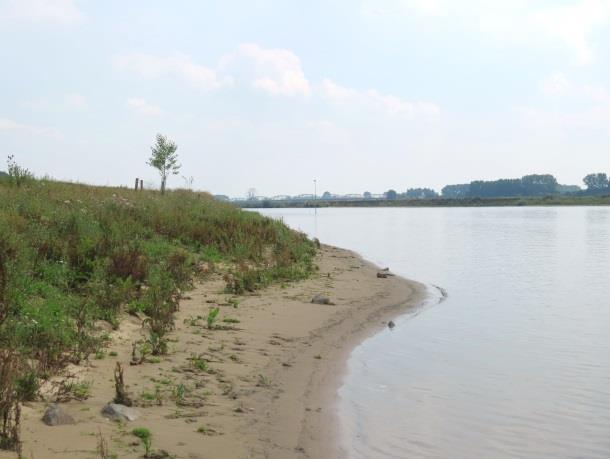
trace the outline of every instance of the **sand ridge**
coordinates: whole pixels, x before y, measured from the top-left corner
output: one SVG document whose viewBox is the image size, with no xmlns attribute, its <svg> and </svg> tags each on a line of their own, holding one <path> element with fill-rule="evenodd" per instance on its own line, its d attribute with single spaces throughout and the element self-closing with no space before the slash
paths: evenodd
<svg viewBox="0 0 610 459">
<path fill-rule="evenodd" d="M 343 458 L 334 404 L 349 351 L 368 335 L 384 326 L 385 320 L 422 303 L 426 293 L 423 285 L 397 277 L 377 278 L 378 268 L 349 251 L 323 245 L 315 261 L 320 270 L 306 281 L 273 286 L 254 294 L 237 297 L 222 292 L 224 284 L 220 276 L 200 284 L 181 301 L 168 355 L 156 361 L 130 366 L 132 344 L 141 334 L 141 324 L 138 318 L 128 317 L 113 335 L 104 359 L 92 359 L 89 365 L 70 369 L 90 385 L 90 397 L 82 401 L 71 401 L 62 405 L 78 422 L 74 425 L 47 427 L 40 420 L 47 404 L 43 402 L 29 403 L 23 410 L 23 454 L 29 458 L 99 458 L 96 448 L 101 435 L 118 459 L 143 457 L 143 448 L 130 431 L 135 427 L 147 427 L 152 433 L 153 450 L 166 450 L 172 457 L 194 459 L 225 458 Z M 123 364 L 128 392 L 137 402 L 140 419 L 123 425 L 111 422 L 100 416 L 100 409 L 114 397 L 113 371 L 117 361 Z M 211 331 L 204 320 L 209 310 L 218 304 L 220 309 L 219 319 Z M 315 293 L 327 295 L 335 305 L 318 305 L 310 302 Z"/>
</svg>

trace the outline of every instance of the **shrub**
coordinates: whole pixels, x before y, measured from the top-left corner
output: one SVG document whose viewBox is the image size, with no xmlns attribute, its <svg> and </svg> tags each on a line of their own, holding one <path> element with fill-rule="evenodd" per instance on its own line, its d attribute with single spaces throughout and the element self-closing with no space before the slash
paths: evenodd
<svg viewBox="0 0 610 459">
<path fill-rule="evenodd" d="M 173 329 L 174 325 L 174 313 L 177 307 L 177 288 L 170 274 L 165 270 L 161 268 L 154 268 L 147 280 L 148 288 L 143 296 L 143 300 L 145 307 L 145 311 L 148 316 L 143 325 L 148 328 L 149 336 L 149 341 L 153 355 L 161 355 L 167 353 L 167 333 Z"/>
</svg>

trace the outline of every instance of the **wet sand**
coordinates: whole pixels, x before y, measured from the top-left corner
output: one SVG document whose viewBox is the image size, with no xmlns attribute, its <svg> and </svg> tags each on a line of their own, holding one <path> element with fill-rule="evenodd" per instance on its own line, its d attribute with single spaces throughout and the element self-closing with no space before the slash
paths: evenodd
<svg viewBox="0 0 610 459">
<path fill-rule="evenodd" d="M 323 245 L 316 260 L 319 270 L 310 280 L 265 289 L 255 294 L 237 297 L 223 293 L 224 281 L 218 276 L 196 286 L 180 304 L 169 353 L 159 361 L 130 366 L 132 343 L 141 337 L 141 321 L 134 317 L 125 318 L 118 331 L 111 332 L 112 340 L 103 359 L 92 359 L 89 365 L 69 369 L 80 380 L 90 383 L 90 397 L 83 401 L 71 401 L 60 405 L 78 421 L 73 425 L 48 427 L 40 420 L 48 403 L 40 401 L 23 407 L 23 455 L 28 458 L 100 458 L 96 448 L 101 434 L 110 452 L 122 459 L 143 457 L 143 449 L 131 432 L 134 427 L 147 427 L 152 433 L 152 450 L 163 450 L 177 458 L 339 458 L 345 455 L 339 442 L 339 424 L 336 414 L 335 403 L 349 351 L 365 338 L 386 325 L 387 320 L 422 303 L 425 296 L 425 286 L 397 277 L 377 278 L 378 268 L 349 251 Z M 140 419 L 119 425 L 102 417 L 100 411 L 114 396 L 113 370 L 117 361 L 123 364 L 128 392 L 137 402 Z M 210 308 L 220 304 L 218 327 L 209 331 L 205 319 Z M 335 305 L 318 305 L 310 302 L 315 294 L 325 294 Z"/>
</svg>

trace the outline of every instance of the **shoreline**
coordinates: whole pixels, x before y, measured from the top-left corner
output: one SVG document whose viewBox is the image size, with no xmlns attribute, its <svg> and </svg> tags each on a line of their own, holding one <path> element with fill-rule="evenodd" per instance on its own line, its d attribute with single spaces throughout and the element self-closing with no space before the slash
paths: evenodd
<svg viewBox="0 0 610 459">
<path fill-rule="evenodd" d="M 376 274 L 382 269 L 351 250 L 333 248 L 362 263 L 363 273 L 381 284 L 385 290 L 383 298 L 376 305 L 366 301 L 352 303 L 352 308 L 330 325 L 319 331 L 317 345 L 327 352 L 325 361 L 313 369 L 305 397 L 310 406 L 327 407 L 319 411 L 315 409 L 304 411 L 303 428 L 299 437 L 299 447 L 303 449 L 297 457 L 308 458 L 348 458 L 348 453 L 342 443 L 343 434 L 338 409 L 339 402 L 338 391 L 347 376 L 347 364 L 352 351 L 373 335 L 387 328 L 388 321 L 422 306 L 427 298 L 426 286 L 418 282 L 403 278 L 397 275 L 383 279 L 377 279 Z M 303 360 L 308 359 L 305 353 Z"/>
<path fill-rule="evenodd" d="M 315 259 L 320 270 L 305 281 L 269 287 L 253 294 L 237 297 L 222 292 L 224 283 L 219 276 L 196 286 L 180 304 L 170 354 L 155 362 L 130 367 L 131 343 L 141 334 L 141 321 L 135 317 L 127 316 L 118 330 L 110 333 L 112 341 L 107 350 L 109 357 L 91 361 L 88 366 L 68 369 L 78 380 L 91 382 L 90 397 L 60 404 L 77 422 L 73 425 L 47 427 L 40 420 L 48 403 L 37 402 L 24 405 L 22 431 L 24 456 L 37 458 L 100 458 L 96 451 L 97 437 L 102 436 L 108 444 L 110 452 L 122 459 L 142 457 L 143 450 L 130 432 L 135 427 L 148 427 L 153 435 L 153 449 L 166 451 L 177 458 L 199 459 L 224 457 L 239 458 L 345 458 L 340 442 L 341 432 L 338 420 L 337 393 L 345 377 L 348 358 L 354 348 L 386 325 L 386 321 L 421 305 L 426 297 L 426 286 L 400 277 L 376 278 L 379 268 L 350 251 L 323 245 Z M 112 374 L 116 362 L 123 363 L 128 391 L 137 402 L 140 419 L 121 426 L 100 416 L 100 409 L 114 397 Z M 219 305 L 222 326 L 210 331 L 199 321 L 213 305 Z M 328 296 L 334 305 L 311 304 L 311 299 L 316 293 Z M 195 358 L 207 362 L 200 369 L 192 368 Z M 177 401 L 175 394 L 179 386 L 187 394 Z M 153 393 L 159 403 L 150 402 Z"/>
</svg>

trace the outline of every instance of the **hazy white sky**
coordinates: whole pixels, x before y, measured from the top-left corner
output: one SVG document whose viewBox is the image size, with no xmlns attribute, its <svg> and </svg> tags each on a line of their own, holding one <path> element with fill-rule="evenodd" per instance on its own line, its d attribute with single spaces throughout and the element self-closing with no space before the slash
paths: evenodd
<svg viewBox="0 0 610 459">
<path fill-rule="evenodd" d="M 178 0 L 0 0 L 0 155 L 12 154 L 36 174 L 100 184 L 131 184 L 136 176 L 159 182 L 154 170 L 145 165 L 156 132 L 165 133 L 178 143 L 184 176 L 193 176 L 195 188 L 238 197 L 254 186 L 263 195 L 311 193 L 316 178 L 319 192 L 356 193 L 424 186 L 436 187 L 481 178 L 517 177 L 529 173 L 553 173 L 563 183 L 580 183 L 586 172 L 610 171 L 610 0 L 224 0 L 220 1 Z M 181 177 L 173 177 L 169 186 L 184 185 Z"/>
</svg>

